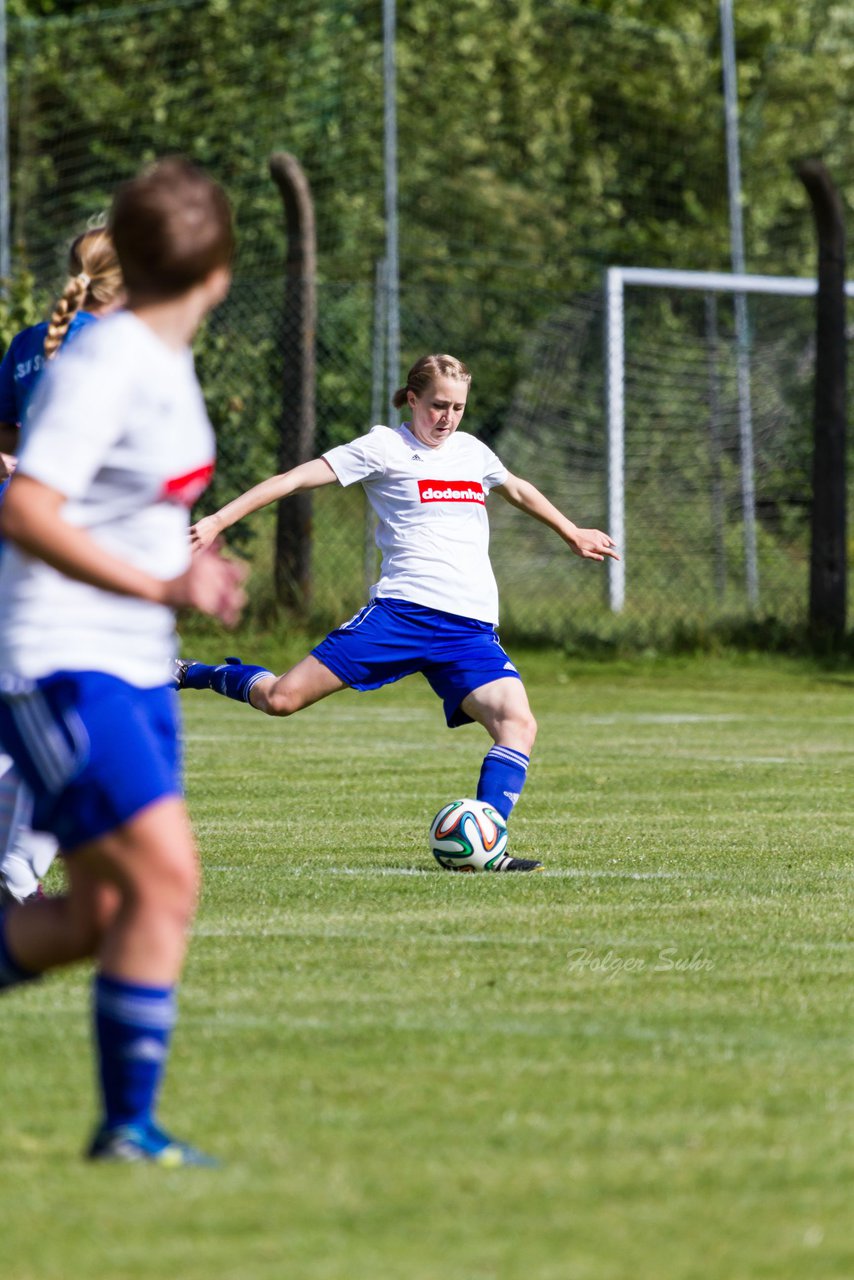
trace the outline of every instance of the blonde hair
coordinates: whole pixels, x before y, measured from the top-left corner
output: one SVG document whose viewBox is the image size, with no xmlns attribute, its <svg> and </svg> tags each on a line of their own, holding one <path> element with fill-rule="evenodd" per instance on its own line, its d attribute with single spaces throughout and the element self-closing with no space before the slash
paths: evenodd
<svg viewBox="0 0 854 1280">
<path fill-rule="evenodd" d="M 107 306 L 116 301 L 124 288 L 121 270 L 111 235 L 105 228 L 95 228 L 82 233 L 73 241 L 69 251 L 69 279 L 51 314 L 44 343 L 45 359 L 52 359 L 62 345 L 72 321 L 81 309 Z"/>
<path fill-rule="evenodd" d="M 424 395 L 440 376 L 470 384 L 472 375 L 466 366 L 459 360 L 449 354 L 432 354 L 421 357 L 410 369 L 407 378 L 406 385 L 398 389 L 392 397 L 392 405 L 396 408 L 401 408 L 408 403 L 408 394 L 411 390 L 419 400 Z"/>
</svg>

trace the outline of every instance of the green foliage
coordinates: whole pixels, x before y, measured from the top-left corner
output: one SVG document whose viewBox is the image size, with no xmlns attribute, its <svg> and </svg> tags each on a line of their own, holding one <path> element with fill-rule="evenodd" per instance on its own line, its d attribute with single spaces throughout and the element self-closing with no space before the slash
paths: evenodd
<svg viewBox="0 0 854 1280">
<path fill-rule="evenodd" d="M 12 340 L 19 331 L 44 319 L 45 301 L 41 291 L 37 290 L 34 276 L 25 267 L 15 272 L 9 280 L 0 281 L 0 359 Z"/>
<path fill-rule="evenodd" d="M 213 481 L 201 500 L 195 513 L 197 517 L 216 510 L 265 475 L 275 474 L 277 470 L 277 443 L 280 408 L 280 363 L 272 336 L 258 337 L 250 344 L 236 343 L 234 335 L 240 321 L 218 315 L 198 334 L 194 347 L 196 369 L 204 390 L 208 413 L 217 437 L 218 466 Z M 238 547 L 246 547 L 251 540 L 251 527 L 241 523 L 230 532 L 229 541 Z"/>
<path fill-rule="evenodd" d="M 466 426 L 502 451 L 514 436 L 520 404 L 535 418 L 551 386 L 566 393 L 551 430 L 568 444 L 602 455 L 601 332 L 591 320 L 543 364 L 541 337 L 579 301 L 600 292 L 602 267 L 613 263 L 727 269 L 730 259 L 718 6 L 703 0 L 599 0 L 583 4 L 560 0 L 416 0 L 397 7 L 396 59 L 403 369 L 384 376 L 378 418 L 391 419 L 386 387 L 426 350 L 450 350 L 475 373 Z M 94 0 L 14 0 L 8 12 L 14 239 L 22 245 L 38 288 L 52 288 L 58 244 L 108 202 L 115 183 L 159 153 L 184 150 L 225 182 L 235 207 L 240 241 L 234 295 L 199 346 L 199 364 L 220 443 L 220 470 L 202 511 L 278 469 L 276 438 L 282 362 L 281 281 L 285 247 L 283 211 L 267 169 L 270 153 L 285 149 L 300 159 L 314 195 L 318 242 L 317 453 L 371 426 L 376 263 L 385 251 L 382 6 L 375 0 L 298 0 L 275 7 L 263 0 L 159 0 L 120 8 Z M 738 0 L 736 22 L 747 260 L 750 270 L 812 275 L 815 264 L 814 229 L 792 162 L 808 154 L 825 158 L 850 208 L 854 192 L 850 144 L 853 24 L 850 7 L 827 0 Z M 809 347 L 801 330 L 771 340 L 777 354 L 755 379 L 764 399 L 759 514 L 779 565 L 799 546 L 809 499 Z M 661 465 L 680 425 L 679 407 L 653 386 L 634 409 L 634 431 L 662 428 L 643 465 Z M 677 352 L 691 343 L 697 326 L 689 304 L 649 309 L 660 343 Z M 677 448 L 686 494 L 700 495 L 709 475 L 701 452 L 687 442 Z M 598 522 L 605 519 L 604 504 L 590 489 L 584 496 Z M 652 511 L 665 500 L 660 485 L 648 491 Z M 532 617 L 521 603 L 512 616 Z"/>
</svg>

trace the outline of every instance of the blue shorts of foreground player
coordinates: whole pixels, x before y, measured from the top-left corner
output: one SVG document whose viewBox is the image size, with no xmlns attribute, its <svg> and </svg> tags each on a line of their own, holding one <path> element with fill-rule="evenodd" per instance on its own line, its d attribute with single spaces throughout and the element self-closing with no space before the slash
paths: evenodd
<svg viewBox="0 0 854 1280">
<path fill-rule="evenodd" d="M 372 690 L 420 671 L 443 702 L 446 720 L 451 729 L 473 721 L 459 706 L 469 693 L 493 680 L 520 677 L 491 624 L 440 611 L 409 602 L 382 597 L 365 606 L 353 619 L 336 629 L 311 651 L 314 656 L 350 687 L 359 691 Z"/>
<path fill-rule="evenodd" d="M 141 689 L 111 675 L 94 672 L 60 672 L 33 682 L 8 676 L 0 679 L 0 739 L 33 794 L 33 828 L 53 833 L 64 851 L 70 851 L 120 826 L 150 804 L 164 797 L 181 794 L 177 698 L 170 686 Z"/>
</svg>

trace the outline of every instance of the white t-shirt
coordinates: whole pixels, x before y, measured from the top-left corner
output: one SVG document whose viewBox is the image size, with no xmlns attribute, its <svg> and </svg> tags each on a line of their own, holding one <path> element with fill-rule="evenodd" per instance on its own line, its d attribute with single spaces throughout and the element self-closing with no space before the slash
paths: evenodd
<svg viewBox="0 0 854 1280">
<path fill-rule="evenodd" d="M 209 481 L 213 471 L 214 439 L 189 349 L 172 351 L 135 315 L 125 311 L 91 326 L 48 370 L 36 392 L 29 414 L 19 458 L 19 471 L 66 495 L 62 518 L 86 530 L 105 550 L 165 581 L 182 573 L 189 563 L 188 510 Z M 101 590 L 68 577 L 6 542 L 0 560 L 0 669 L 32 679 L 60 670 L 107 672 L 143 688 L 167 684 L 175 651 L 174 616 L 170 608 Z"/>
<path fill-rule="evenodd" d="M 406 425 L 396 428 L 377 425 L 366 435 L 323 454 L 343 486 L 360 480 L 379 521 L 376 540 L 382 554 L 381 577 L 371 590 L 372 597 L 392 597 L 494 624 L 498 619 L 498 592 L 488 554 L 489 530 L 485 504 L 489 490 L 505 482 L 508 471 L 490 449 L 469 434 L 456 431 L 437 449 L 421 444 Z"/>
</svg>

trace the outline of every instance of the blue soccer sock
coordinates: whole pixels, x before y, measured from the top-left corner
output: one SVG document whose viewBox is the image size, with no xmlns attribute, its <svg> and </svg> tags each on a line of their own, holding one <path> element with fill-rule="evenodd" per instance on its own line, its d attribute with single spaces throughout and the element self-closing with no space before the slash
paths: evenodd
<svg viewBox="0 0 854 1280">
<path fill-rule="evenodd" d="M 6 938 L 6 912 L 0 912 L 0 990 L 6 989 L 36 980 L 41 977 L 41 973 L 35 973 L 22 967 L 10 953 Z"/>
<path fill-rule="evenodd" d="M 524 786 L 530 757 L 519 751 L 495 744 L 488 752 L 483 760 L 477 788 L 477 799 L 489 804 L 507 820 Z"/>
<path fill-rule="evenodd" d="M 181 687 L 189 689 L 210 689 L 222 695 L 238 701 L 248 702 L 251 689 L 259 680 L 268 677 L 275 678 L 274 673 L 261 666 L 245 664 L 235 657 L 227 657 L 223 664 L 209 665 L 199 662 L 190 662 L 183 676 Z"/>
<path fill-rule="evenodd" d="M 108 977 L 102 974 L 96 976 L 94 984 L 94 1013 L 105 1126 L 109 1128 L 129 1124 L 146 1125 L 152 1117 L 169 1050 L 169 1043 L 176 1014 L 175 987 L 151 987 Z"/>
</svg>

